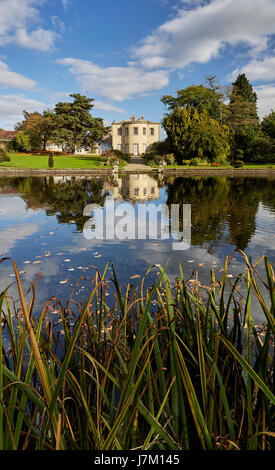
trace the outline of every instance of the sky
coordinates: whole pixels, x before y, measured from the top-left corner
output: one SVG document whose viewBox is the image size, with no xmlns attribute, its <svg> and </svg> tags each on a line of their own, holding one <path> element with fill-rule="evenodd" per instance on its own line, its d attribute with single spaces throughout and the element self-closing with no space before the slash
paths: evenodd
<svg viewBox="0 0 275 470">
<path fill-rule="evenodd" d="M 160 122 L 166 110 L 160 99 L 165 94 L 175 95 L 178 90 L 194 84 L 206 84 L 206 76 L 215 75 L 221 86 L 232 84 L 239 73 L 245 73 L 258 95 L 258 111 L 261 118 L 275 108 L 275 0 L 67 0 L 0 0 L 0 128 L 10 130 L 21 120 L 23 109 L 31 112 L 52 109 L 58 101 L 71 101 L 70 93 L 80 93 L 94 99 L 93 116 L 103 118 L 107 126 L 113 121 L 120 121 L 133 115 Z"/>
</svg>

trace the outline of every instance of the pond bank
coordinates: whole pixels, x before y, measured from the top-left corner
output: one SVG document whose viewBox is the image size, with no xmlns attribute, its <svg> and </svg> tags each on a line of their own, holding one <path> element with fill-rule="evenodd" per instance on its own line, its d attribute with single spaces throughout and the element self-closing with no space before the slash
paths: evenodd
<svg viewBox="0 0 275 470">
<path fill-rule="evenodd" d="M 231 169 L 195 168 L 170 168 L 164 167 L 163 174 L 165 176 L 247 176 L 255 176 L 260 177 L 275 176 L 275 168 L 271 169 L 265 168 Z M 62 175 L 71 176 L 106 176 L 114 174 L 112 168 L 75 169 L 77 168 L 69 169 L 34 169 L 1 167 L 0 170 L 0 176 L 41 176 L 64 176 Z M 119 170 L 119 174 L 143 173 L 158 174 L 158 168 L 146 167 L 143 164 L 139 170 L 136 164 L 134 169 L 129 164 L 128 166 Z"/>
</svg>

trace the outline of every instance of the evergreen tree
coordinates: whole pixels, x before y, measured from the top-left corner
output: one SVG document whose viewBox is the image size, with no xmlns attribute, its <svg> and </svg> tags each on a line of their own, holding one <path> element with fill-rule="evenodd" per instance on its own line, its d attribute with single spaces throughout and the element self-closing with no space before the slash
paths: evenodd
<svg viewBox="0 0 275 470">
<path fill-rule="evenodd" d="M 234 131 L 234 135 L 235 147 L 244 151 L 244 158 L 247 160 L 248 155 L 250 154 L 251 146 L 260 133 L 260 126 L 257 111 L 257 96 L 247 78 L 245 74 L 241 74 L 233 84 L 232 92 L 230 96 L 229 109 L 230 114 L 227 123 Z"/>
<path fill-rule="evenodd" d="M 90 112 L 93 108 L 92 99 L 80 94 L 71 94 L 70 96 L 75 100 L 72 102 L 60 102 L 55 105 L 55 122 L 56 128 L 53 135 L 53 141 L 57 144 L 65 146 L 73 152 L 78 148 L 82 147 L 87 149 L 92 147 L 95 140 L 101 139 L 107 131 L 107 130 L 104 126 L 102 118 L 95 118 L 91 116 Z"/>
<path fill-rule="evenodd" d="M 275 111 L 273 110 L 271 110 L 271 112 L 263 118 L 261 125 L 262 130 L 264 133 L 264 134 L 268 136 L 275 141 Z"/>
<path fill-rule="evenodd" d="M 190 105 L 184 108 L 178 107 L 164 117 L 162 124 L 167 134 L 171 148 L 175 154 L 178 163 L 181 163 L 183 159 L 191 159 L 196 157 L 208 159 L 210 161 L 216 161 L 225 162 L 231 152 L 230 144 L 231 138 L 231 133 L 229 127 L 224 125 L 220 125 L 216 120 L 212 119 L 206 111 L 199 113 L 197 109 L 192 109 Z"/>
</svg>

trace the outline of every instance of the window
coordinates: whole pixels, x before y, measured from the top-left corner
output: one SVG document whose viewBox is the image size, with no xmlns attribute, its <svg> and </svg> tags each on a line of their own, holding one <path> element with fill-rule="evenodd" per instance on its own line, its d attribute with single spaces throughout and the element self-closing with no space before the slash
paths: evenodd
<svg viewBox="0 0 275 470">
<path fill-rule="evenodd" d="M 147 131 L 146 127 L 143 127 L 143 135 L 146 135 L 146 129 Z"/>
<path fill-rule="evenodd" d="M 137 196 L 139 195 L 139 188 L 135 188 L 134 191 L 134 195 Z"/>
<path fill-rule="evenodd" d="M 154 128 L 150 128 L 150 135 L 153 136 L 154 134 Z"/>
<path fill-rule="evenodd" d="M 125 129 L 125 135 L 128 136 L 129 134 L 129 129 L 127 126 Z"/>
<path fill-rule="evenodd" d="M 143 195 L 146 196 L 147 194 L 147 188 L 144 188 L 143 191 Z"/>
<path fill-rule="evenodd" d="M 134 135 L 138 135 L 138 127 L 134 127 Z"/>
<path fill-rule="evenodd" d="M 121 151 L 122 150 L 122 146 L 123 145 L 119 144 L 117 145 L 117 149 Z"/>
<path fill-rule="evenodd" d="M 126 144 L 126 153 L 129 153 L 129 144 Z"/>
<path fill-rule="evenodd" d="M 146 145 L 144 142 L 143 147 L 143 153 L 147 152 L 146 151 Z"/>
<path fill-rule="evenodd" d="M 118 128 L 118 135 L 121 136 L 122 134 L 122 128 Z"/>
</svg>

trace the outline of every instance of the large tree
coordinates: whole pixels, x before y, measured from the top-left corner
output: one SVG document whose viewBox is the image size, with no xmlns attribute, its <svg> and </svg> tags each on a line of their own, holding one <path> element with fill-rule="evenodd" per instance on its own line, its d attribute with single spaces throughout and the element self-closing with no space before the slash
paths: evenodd
<svg viewBox="0 0 275 470">
<path fill-rule="evenodd" d="M 177 107 L 163 118 L 162 124 L 167 134 L 169 142 L 178 162 L 181 163 L 183 159 L 190 159 L 196 157 L 202 157 L 206 158 L 210 161 L 225 161 L 230 155 L 231 151 L 230 144 L 232 136 L 230 130 L 227 126 L 219 124 L 219 122 L 209 116 L 208 112 L 204 110 L 200 113 L 195 109 L 188 105 L 187 107 Z"/>
<path fill-rule="evenodd" d="M 181 107 L 183 108 L 189 106 L 193 109 L 197 109 L 199 113 L 206 110 L 210 116 L 212 118 L 222 122 L 227 118 L 227 107 L 223 101 L 224 99 L 224 93 L 221 88 L 215 84 L 215 76 L 211 77 L 208 77 L 209 87 L 206 87 L 202 85 L 193 85 L 181 90 L 178 90 L 176 98 L 170 95 L 164 95 L 161 100 L 168 108 L 168 110 L 173 110 L 177 107 Z"/>
<path fill-rule="evenodd" d="M 261 127 L 264 133 L 265 134 L 275 141 L 275 111 L 273 110 L 271 110 L 271 112 L 263 118 L 261 125 Z"/>
<path fill-rule="evenodd" d="M 73 102 L 61 102 L 57 103 L 54 109 L 55 115 L 55 130 L 53 134 L 53 141 L 58 144 L 65 146 L 74 152 L 78 148 L 82 147 L 87 149 L 92 147 L 95 141 L 103 137 L 107 130 L 104 126 L 102 118 L 95 118 L 91 116 L 90 112 L 93 108 L 92 99 L 80 94 L 72 94 L 69 96 L 73 98 Z"/>
<path fill-rule="evenodd" d="M 52 137 L 55 126 L 54 114 L 50 111 L 44 111 L 43 114 L 36 112 L 31 113 L 23 110 L 24 119 L 16 125 L 16 130 L 22 131 L 26 135 L 28 135 L 30 143 L 30 146 L 34 149 L 40 148 L 42 146 L 44 150 L 47 144 Z"/>
<path fill-rule="evenodd" d="M 227 123 L 234 131 L 235 148 L 243 150 L 246 157 L 250 154 L 251 148 L 255 143 L 255 139 L 259 138 L 260 129 L 259 118 L 257 112 L 257 95 L 254 91 L 245 74 L 240 74 L 232 85 L 232 91 L 230 95 L 230 101 L 228 106 L 229 110 L 229 117 Z"/>
</svg>

